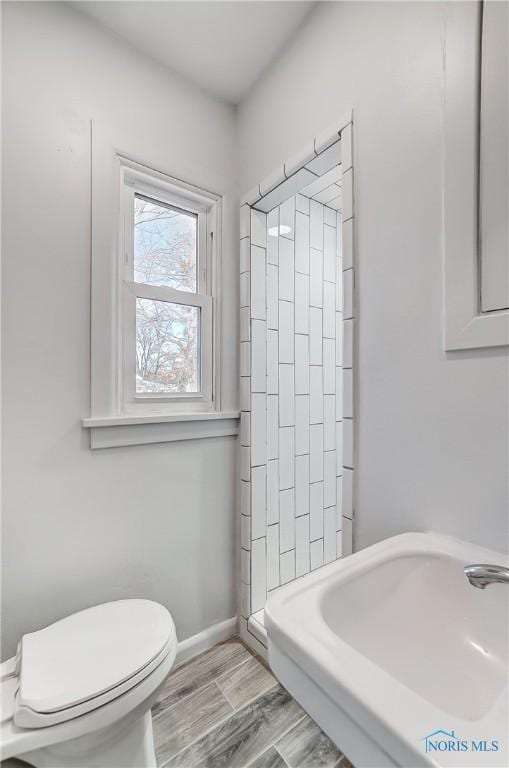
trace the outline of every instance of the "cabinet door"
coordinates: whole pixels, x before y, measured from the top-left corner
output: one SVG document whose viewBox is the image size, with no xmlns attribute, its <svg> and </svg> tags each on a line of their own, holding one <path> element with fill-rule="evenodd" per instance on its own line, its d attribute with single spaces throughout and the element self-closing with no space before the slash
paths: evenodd
<svg viewBox="0 0 509 768">
<path fill-rule="evenodd" d="M 509 4 L 505 2 L 485 2 L 483 6 L 481 46 L 480 143 L 480 193 L 479 198 L 480 294 L 481 312 L 489 312 L 509 308 L 509 121 L 509 60 L 508 53 L 509 31 Z"/>
</svg>

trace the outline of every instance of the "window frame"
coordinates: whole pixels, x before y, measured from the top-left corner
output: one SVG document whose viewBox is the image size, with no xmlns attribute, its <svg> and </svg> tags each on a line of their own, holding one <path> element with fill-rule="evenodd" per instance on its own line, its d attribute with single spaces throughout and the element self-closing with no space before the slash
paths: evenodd
<svg viewBox="0 0 509 768">
<path fill-rule="evenodd" d="M 80 419 L 89 447 L 93 450 L 222 437 L 235 437 L 238 433 L 239 410 L 230 405 L 232 394 L 229 385 L 228 369 L 224 367 L 222 338 L 225 331 L 223 319 L 223 244 L 227 260 L 233 257 L 229 235 L 231 210 L 230 197 L 235 193 L 222 176 L 206 168 L 180 163 L 181 175 L 193 180 L 188 183 L 174 176 L 166 165 L 167 152 L 158 155 L 157 148 L 147 148 L 145 140 L 120 146 L 107 127 L 92 119 L 90 127 L 90 411 Z M 212 403 L 208 410 L 193 402 L 183 403 L 183 410 L 175 403 L 139 405 L 126 412 L 122 398 L 121 293 L 122 261 L 119 257 L 122 233 L 121 210 L 122 175 L 125 168 L 161 192 L 169 189 L 172 193 L 208 207 L 214 235 L 209 272 L 209 288 L 212 299 Z"/>
<path fill-rule="evenodd" d="M 121 336 L 119 343 L 121 351 L 120 378 L 120 394 L 123 413 L 138 413 L 142 410 L 189 411 L 208 411 L 214 408 L 214 391 L 213 286 L 214 239 L 217 201 L 212 201 L 195 192 L 190 195 L 172 180 L 163 180 L 158 173 L 156 185 L 152 176 L 138 169 L 121 164 L 121 200 L 119 250 L 120 299 L 119 306 L 120 312 L 119 325 Z M 136 393 L 136 298 L 175 303 L 199 308 L 198 378 L 200 385 L 198 392 L 182 393 Z M 134 206 L 136 196 L 195 215 L 197 220 L 197 292 L 179 290 L 168 286 L 157 286 L 134 281 Z"/>
</svg>

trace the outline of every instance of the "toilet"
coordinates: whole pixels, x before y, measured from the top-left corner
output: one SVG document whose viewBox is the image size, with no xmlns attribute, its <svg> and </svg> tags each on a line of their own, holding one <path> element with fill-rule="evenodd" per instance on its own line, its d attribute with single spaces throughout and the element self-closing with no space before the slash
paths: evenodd
<svg viewBox="0 0 509 768">
<path fill-rule="evenodd" d="M 150 709 L 174 662 L 177 646 L 175 627 L 171 615 L 162 605 L 149 600 L 127 599 L 94 606 L 56 622 L 43 629 L 23 636 L 16 655 L 0 665 L 1 697 L 0 755 L 2 760 L 16 756 L 38 768 L 155 768 L 156 764 Z"/>
</svg>

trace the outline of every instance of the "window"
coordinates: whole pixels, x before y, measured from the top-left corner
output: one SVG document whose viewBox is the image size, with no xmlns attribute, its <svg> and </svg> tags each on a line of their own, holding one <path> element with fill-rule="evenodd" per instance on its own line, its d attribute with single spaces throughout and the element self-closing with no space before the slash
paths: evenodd
<svg viewBox="0 0 509 768">
<path fill-rule="evenodd" d="M 238 431 L 238 411 L 226 409 L 221 395 L 222 341 L 229 331 L 221 322 L 222 253 L 221 248 L 223 198 L 141 164 L 121 154 L 100 125 L 93 123 L 91 131 L 91 414 L 82 418 L 82 426 L 89 430 L 91 449 L 234 436 Z M 193 174 L 211 177 L 208 170 L 196 167 Z M 212 182 L 221 189 L 224 179 L 212 175 Z M 131 146 L 133 156 L 141 153 Z M 231 250 L 226 257 L 235 257 Z"/>
<path fill-rule="evenodd" d="M 214 296 L 215 229 L 218 201 L 207 194 L 164 177 L 127 166 L 122 166 L 122 184 L 120 270 L 120 388 L 123 413 L 189 411 L 209 411 L 214 409 Z"/>
</svg>

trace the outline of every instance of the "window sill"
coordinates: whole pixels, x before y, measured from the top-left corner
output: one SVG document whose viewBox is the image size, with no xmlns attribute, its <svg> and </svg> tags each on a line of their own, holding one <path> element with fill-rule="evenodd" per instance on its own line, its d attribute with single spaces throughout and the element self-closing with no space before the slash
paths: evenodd
<svg viewBox="0 0 509 768">
<path fill-rule="evenodd" d="M 168 415 L 146 415 L 142 416 L 130 415 L 107 417 L 87 417 L 82 420 L 82 427 L 90 430 L 90 448 L 94 449 L 199 439 L 237 435 L 239 412 L 235 411 L 222 412 L 184 413 Z"/>
</svg>

